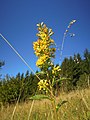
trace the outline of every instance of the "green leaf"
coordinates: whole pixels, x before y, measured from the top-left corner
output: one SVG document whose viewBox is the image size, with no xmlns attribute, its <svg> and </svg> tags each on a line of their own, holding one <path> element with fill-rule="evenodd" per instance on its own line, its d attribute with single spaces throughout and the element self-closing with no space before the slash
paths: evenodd
<svg viewBox="0 0 90 120">
<path fill-rule="evenodd" d="M 35 74 L 45 74 L 45 72 L 43 71 L 39 72 Z"/>
<path fill-rule="evenodd" d="M 52 80 L 52 85 L 53 87 L 56 83 L 56 81 L 54 77 Z"/>
<path fill-rule="evenodd" d="M 56 112 L 58 112 L 59 108 L 68 101 L 63 101 L 59 103 L 56 105 Z"/>
<path fill-rule="evenodd" d="M 37 95 L 30 97 L 30 100 L 36 100 L 47 99 L 52 100 L 49 98 L 50 97 L 45 95 L 39 94 L 41 95 Z"/>
<path fill-rule="evenodd" d="M 61 81 L 66 80 L 70 79 L 69 80 L 71 79 L 69 78 L 64 77 L 60 78 Z"/>
</svg>

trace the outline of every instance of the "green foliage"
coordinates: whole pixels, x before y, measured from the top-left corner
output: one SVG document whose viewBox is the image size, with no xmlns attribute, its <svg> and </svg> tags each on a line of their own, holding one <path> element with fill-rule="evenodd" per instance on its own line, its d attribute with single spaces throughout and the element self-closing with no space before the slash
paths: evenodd
<svg viewBox="0 0 90 120">
<path fill-rule="evenodd" d="M 18 85 L 20 85 L 18 80 L 15 80 L 15 78 L 11 78 L 10 80 L 5 81 L 5 79 L 2 83 L 2 86 L 0 88 L 0 99 L 1 97 L 0 102 L 7 103 L 11 103 L 16 102 L 19 95 L 20 90 L 20 86 Z"/>
<path fill-rule="evenodd" d="M 72 80 L 67 81 L 69 80 L 65 80 L 63 84 L 62 82 L 64 90 L 68 91 L 69 90 L 73 90 L 80 87 L 81 88 L 85 88 L 90 86 L 90 52 L 86 49 L 83 56 L 84 56 L 84 59 L 82 59 L 79 53 L 74 55 L 74 57 L 66 58 L 63 60 L 61 67 L 62 71 L 61 72 L 62 76 L 67 77 L 65 78 L 69 78 Z"/>
<path fill-rule="evenodd" d="M 35 94 L 37 88 L 37 84 L 38 80 L 35 75 L 31 74 L 33 73 L 29 74 L 28 72 L 28 70 L 25 75 L 25 77 L 23 73 L 21 74 L 19 73 L 15 76 L 17 77 L 9 77 L 8 75 L 1 81 L 0 82 L 0 102 L 4 104 L 9 103 L 9 104 L 14 103 L 16 102 L 19 96 L 20 96 L 20 100 L 18 101 L 24 101 L 29 97 L 34 94 Z"/>
<path fill-rule="evenodd" d="M 44 71 L 38 72 L 40 71 L 36 71 L 36 74 L 42 79 L 46 78 L 48 72 L 48 75 L 49 73 L 48 79 L 53 80 L 49 82 L 52 82 L 53 92 L 55 96 L 60 95 L 58 94 L 62 92 L 60 91 L 68 92 L 72 90 L 79 89 L 87 88 L 90 87 L 90 52 L 87 50 L 85 50 L 84 55 L 84 59 L 81 58 L 80 54 L 75 54 L 73 57 L 67 58 L 64 59 L 61 65 L 61 71 L 55 74 L 55 78 L 54 78 L 51 73 L 53 67 L 49 69 L 47 73 Z M 37 89 L 37 84 L 39 81 L 36 76 L 31 73 L 28 72 L 30 71 L 26 71 L 26 74 L 22 73 L 22 74 L 19 73 L 15 76 L 17 77 L 11 77 L 8 75 L 7 74 L 3 80 L 0 80 L 0 103 L 4 103 L 2 104 L 9 103 L 15 103 L 20 95 L 20 101 L 24 101 L 31 97 L 32 96 L 36 94 L 44 94 L 46 93 L 38 90 Z M 4 65 L 5 64 L 0 64 L 0 65 Z"/>
<path fill-rule="evenodd" d="M 62 101 L 56 105 L 56 112 L 58 112 L 58 111 L 62 105 L 66 103 L 67 102 L 69 101 L 64 101 L 66 100 Z"/>
<path fill-rule="evenodd" d="M 47 99 L 51 100 L 50 97 L 42 94 L 38 94 L 40 95 L 37 95 L 30 97 L 30 100 L 38 100 Z"/>
<path fill-rule="evenodd" d="M 0 60 L 0 70 L 2 67 L 3 66 L 5 65 L 5 62 Z M 0 79 L 2 75 L 0 73 Z"/>
<path fill-rule="evenodd" d="M 58 102 L 62 100 L 63 102 L 63 98 L 69 101 L 67 102 L 61 106 L 59 110 L 57 111 L 59 112 L 54 113 L 53 110 L 53 106 L 52 106 L 50 101 L 48 100 L 34 101 L 34 105 L 33 109 L 31 113 L 30 120 L 90 120 L 90 110 L 87 109 L 85 104 L 80 93 L 82 93 L 84 98 L 86 101 L 89 108 L 90 108 L 90 89 L 84 89 L 86 90 L 81 91 L 83 90 L 78 90 L 74 92 L 73 91 L 69 93 L 65 94 L 62 94 L 61 92 L 61 96 L 62 97 L 58 96 L 57 105 L 58 103 Z M 18 105 L 17 109 L 15 113 L 14 118 L 13 120 L 27 120 L 28 118 L 29 113 L 32 101 L 31 100 L 27 102 L 23 102 L 19 104 Z M 11 105 L 7 107 L 2 106 L 1 110 L 0 111 L 0 120 L 10 120 L 11 118 L 12 113 L 14 108 L 14 105 Z M 53 116 L 57 115 L 57 119 Z"/>
<path fill-rule="evenodd" d="M 77 88 L 82 89 L 90 87 L 89 86 L 89 84 L 88 81 L 89 83 L 88 79 L 88 75 L 85 73 L 81 75 L 77 83 Z M 89 76 L 90 76 L 90 75 L 89 74 Z"/>
</svg>

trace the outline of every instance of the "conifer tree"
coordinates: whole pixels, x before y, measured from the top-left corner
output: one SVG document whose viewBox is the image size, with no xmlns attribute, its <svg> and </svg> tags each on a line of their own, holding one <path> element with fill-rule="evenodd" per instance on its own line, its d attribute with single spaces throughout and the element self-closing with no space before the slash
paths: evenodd
<svg viewBox="0 0 90 120">
<path fill-rule="evenodd" d="M 87 48 L 84 53 L 84 59 L 85 57 L 84 62 L 84 72 L 85 72 L 87 76 L 88 86 L 90 85 L 90 53 Z"/>
</svg>

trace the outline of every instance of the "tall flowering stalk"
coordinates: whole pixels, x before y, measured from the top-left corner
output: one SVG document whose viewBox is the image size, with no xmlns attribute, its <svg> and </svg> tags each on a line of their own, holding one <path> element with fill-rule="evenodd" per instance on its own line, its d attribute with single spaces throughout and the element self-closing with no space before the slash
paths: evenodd
<svg viewBox="0 0 90 120">
<path fill-rule="evenodd" d="M 48 99 L 54 102 L 51 102 L 53 107 L 53 109 L 55 113 L 55 115 L 56 115 L 56 111 L 58 110 L 59 106 L 59 104 L 56 104 L 56 99 L 54 90 L 54 86 L 55 86 L 58 80 L 59 77 L 60 79 L 60 72 L 61 70 L 59 65 L 56 66 L 52 61 L 53 58 L 55 58 L 55 53 L 56 49 L 55 47 L 55 43 L 53 39 L 50 37 L 55 33 L 51 30 L 53 29 L 49 29 L 43 22 L 38 24 L 37 23 L 38 31 L 37 36 L 38 38 L 36 42 L 33 42 L 33 46 L 34 52 L 37 57 L 38 58 L 36 62 L 36 66 L 40 68 L 45 77 L 45 78 L 40 80 L 38 83 L 38 88 L 40 91 L 44 91 L 45 94 L 43 95 L 36 95 L 31 98 L 32 99 Z M 56 116 L 55 116 L 55 118 L 58 117 Z"/>
<path fill-rule="evenodd" d="M 39 24 L 37 24 L 38 28 L 38 34 L 37 32 L 38 40 L 37 41 L 33 43 L 33 47 L 35 51 L 35 53 L 38 58 L 37 63 L 36 61 L 36 65 L 40 68 L 44 67 L 48 65 L 48 63 L 51 63 L 50 59 L 53 57 L 54 57 L 54 53 L 56 49 L 50 46 L 54 45 L 54 40 L 51 39 L 52 33 L 53 35 L 52 29 L 48 29 L 46 25 L 43 23 Z"/>
<path fill-rule="evenodd" d="M 38 24 L 37 23 L 38 31 L 37 36 L 38 38 L 36 42 L 33 42 L 33 46 L 34 52 L 37 57 L 38 58 L 36 62 L 36 66 L 40 68 L 42 73 L 43 73 L 44 77 L 43 79 L 39 79 L 38 85 L 38 89 L 41 91 L 44 91 L 44 94 L 38 95 L 36 95 L 30 98 L 31 99 L 48 99 L 54 102 L 51 102 L 53 106 L 55 114 L 56 115 L 55 118 L 57 117 L 56 113 L 59 109 L 61 105 L 62 105 L 67 102 L 65 101 L 59 102 L 57 105 L 56 100 L 54 87 L 56 86 L 57 88 L 57 82 L 61 80 L 63 80 L 66 78 L 61 78 L 60 74 L 61 70 L 59 65 L 54 65 L 54 63 L 52 61 L 53 58 L 55 58 L 55 52 L 56 50 L 55 45 L 56 45 L 54 41 L 51 37 L 54 33 L 52 30 L 53 29 L 49 29 L 43 22 Z M 69 24 L 64 34 L 62 43 L 61 48 L 60 59 L 62 55 L 62 52 L 65 38 L 68 32 L 68 31 L 73 24 L 74 22 L 75 24 L 76 20 L 72 20 Z"/>
<path fill-rule="evenodd" d="M 56 52 L 55 44 L 54 40 L 50 37 L 55 33 L 51 30 L 53 29 L 49 29 L 43 22 L 39 24 L 37 24 L 38 30 L 38 34 L 37 32 L 38 39 L 37 41 L 33 43 L 33 48 L 35 52 L 34 51 L 35 55 L 39 58 L 38 59 L 36 63 L 36 66 L 40 68 L 46 76 L 46 79 L 41 79 L 38 84 L 39 91 L 40 90 L 44 90 L 44 91 L 53 95 L 52 89 L 55 82 L 55 75 L 59 73 L 57 72 L 61 72 L 59 71 L 61 70 L 59 66 L 54 66 L 53 62 L 52 61 L 52 60 L 55 56 L 55 50 Z"/>
<path fill-rule="evenodd" d="M 63 48 L 64 46 L 64 42 L 67 35 L 69 31 L 69 30 L 71 27 L 76 21 L 77 20 L 72 20 L 67 27 L 67 29 L 65 30 L 62 42 L 61 46 L 60 59 L 61 61 Z M 70 35 L 73 36 L 75 34 Z"/>
</svg>

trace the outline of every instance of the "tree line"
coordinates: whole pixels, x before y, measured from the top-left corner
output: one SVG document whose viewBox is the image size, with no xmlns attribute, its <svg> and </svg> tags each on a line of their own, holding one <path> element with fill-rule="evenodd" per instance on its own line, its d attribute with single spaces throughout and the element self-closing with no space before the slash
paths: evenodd
<svg viewBox="0 0 90 120">
<path fill-rule="evenodd" d="M 86 49 L 83 54 L 83 57 L 78 53 L 73 56 L 69 56 L 71 57 L 67 58 L 68 57 L 64 58 L 64 59 L 60 67 L 61 67 L 60 75 L 57 76 L 57 78 L 58 78 L 54 86 L 54 91 L 57 95 L 63 91 L 64 92 L 68 92 L 72 90 L 81 89 L 87 88 L 90 87 L 90 52 Z M 37 77 L 31 72 L 30 74 L 29 71 L 26 71 L 25 75 L 23 72 L 22 74 L 18 73 L 15 77 L 11 77 L 8 75 L 6 75 L 6 77 L 2 79 L 0 79 L 0 104 L 3 104 L 10 103 L 8 104 L 15 103 L 18 99 L 20 96 L 19 102 L 21 102 L 27 100 L 28 100 L 29 97 L 39 93 L 41 92 L 37 89 L 37 84 L 39 81 Z M 41 79 L 45 78 L 45 76 L 42 72 L 36 71 L 36 73 Z M 6 63 L 2 61 L 1 61 L 0 62 L 0 68 Z M 49 73 L 51 70 L 50 68 L 50 70 Z"/>
</svg>

